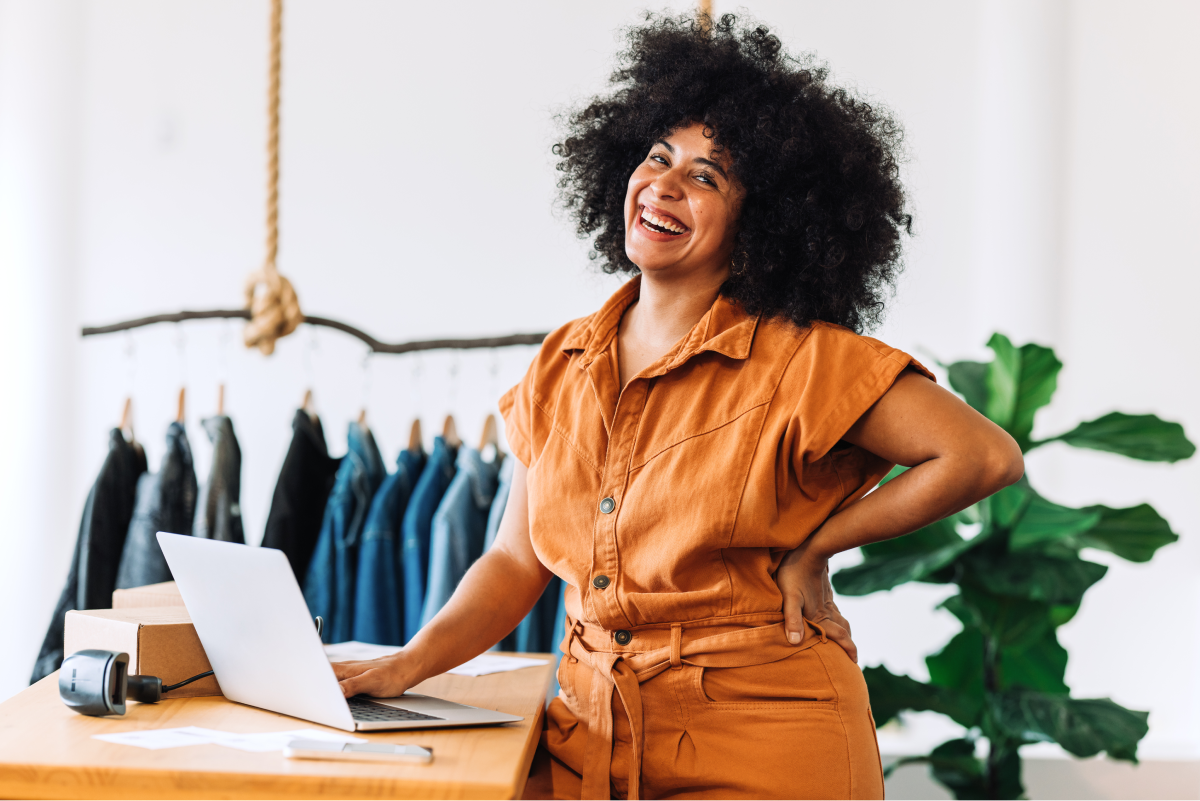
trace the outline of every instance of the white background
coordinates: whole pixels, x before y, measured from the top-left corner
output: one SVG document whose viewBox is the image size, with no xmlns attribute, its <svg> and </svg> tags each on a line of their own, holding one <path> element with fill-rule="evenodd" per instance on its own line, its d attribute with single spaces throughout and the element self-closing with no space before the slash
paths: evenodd
<svg viewBox="0 0 1200 801">
<path fill-rule="evenodd" d="M 126 396 L 133 395 L 138 436 L 156 466 L 180 385 L 189 389 L 187 424 L 202 481 L 209 447 L 197 421 L 212 412 L 220 380 L 244 451 L 242 500 L 248 539 L 259 540 L 295 408 L 307 386 L 314 389 L 333 453 L 345 452 L 345 424 L 364 406 L 387 459 L 393 460 L 417 414 L 429 436 L 451 410 L 467 440 L 532 358 L 530 349 L 365 359 L 363 346 L 339 332 L 300 330 L 268 358 L 241 348 L 239 325 L 211 321 L 80 340 L 78 327 L 186 308 L 238 307 L 245 275 L 262 262 L 268 5 L 266 1 L 0 0 L 0 612 L 5 622 L 0 699 L 23 688 L 66 572 L 82 505 Z M 1192 339 L 1200 277 L 1198 124 L 1200 4 L 1186 0 L 937 0 L 825 2 L 755 0 L 747 5 L 795 50 L 814 50 L 843 82 L 892 109 L 909 132 L 906 180 L 917 222 L 899 291 L 878 337 L 926 360 L 987 357 L 983 344 L 992 330 L 1054 346 L 1065 363 L 1054 404 L 1038 417 L 1034 436 L 1056 433 L 1108 411 L 1156 412 L 1200 438 L 1200 367 Z M 622 26 L 636 22 L 641 3 L 442 3 L 288 0 L 285 15 L 280 269 L 295 282 L 304 311 L 344 319 L 387 341 L 546 330 L 596 309 L 620 282 L 595 271 L 567 221 L 553 213 L 555 114 L 603 88 Z M 1072 655 L 1066 679 L 1078 696 L 1104 696 L 1152 714 L 1141 754 L 1150 759 L 1200 758 L 1197 579 L 1200 575 L 1200 462 L 1158 466 L 1052 445 L 1027 460 L 1033 485 L 1061 504 L 1154 505 L 1184 537 L 1146 566 L 1093 555 L 1113 567 L 1060 637 Z M 925 676 L 923 659 L 957 630 L 947 613 L 932 611 L 946 590 L 922 585 L 845 603 L 864 662 Z M 881 734 L 884 752 L 916 752 L 954 730 L 939 719 L 919 716 Z"/>
</svg>

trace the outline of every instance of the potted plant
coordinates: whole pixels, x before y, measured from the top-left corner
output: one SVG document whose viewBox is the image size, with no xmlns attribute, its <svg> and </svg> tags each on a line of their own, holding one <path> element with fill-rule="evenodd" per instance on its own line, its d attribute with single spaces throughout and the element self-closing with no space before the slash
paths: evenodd
<svg viewBox="0 0 1200 801">
<path fill-rule="evenodd" d="M 1067 508 L 1042 497 L 1025 478 L 974 506 L 906 536 L 863 547 L 863 563 L 837 572 L 832 583 L 844 595 L 867 595 L 913 581 L 957 585 L 959 592 L 940 605 L 960 621 L 963 629 L 939 652 L 926 658 L 931 681 L 924 683 L 877 666 L 864 669 L 876 722 L 881 727 L 904 710 L 930 710 L 945 714 L 967 729 L 966 735 L 941 744 L 928 755 L 901 759 L 888 770 L 903 764 L 927 762 L 935 779 L 961 799 L 1014 799 L 1022 796 L 1020 746 L 1038 741 L 1056 742 L 1073 756 L 1088 757 L 1105 751 L 1111 758 L 1135 761 L 1138 742 L 1148 732 L 1147 713 L 1125 709 L 1108 699 L 1073 699 L 1064 679 L 1068 655 L 1057 639 L 1056 629 L 1075 616 L 1085 592 L 1105 575 L 1107 568 L 1082 557 L 1083 549 L 1102 549 L 1134 562 L 1148 562 L 1157 549 L 1179 539 L 1152 506 Z M 1035 412 L 1050 402 L 1062 364 L 1050 349 L 1029 343 L 1018 348 L 999 333 L 988 341 L 995 357 L 988 363 L 963 361 L 945 366 L 951 386 L 974 408 L 1005 429 L 1026 452 L 1055 441 L 1143 460 L 1172 462 L 1190 457 L 1196 451 L 1180 426 L 1151 415 L 1108 414 L 1045 440 L 1031 439 Z M 885 481 L 905 470 L 897 467 Z"/>
</svg>

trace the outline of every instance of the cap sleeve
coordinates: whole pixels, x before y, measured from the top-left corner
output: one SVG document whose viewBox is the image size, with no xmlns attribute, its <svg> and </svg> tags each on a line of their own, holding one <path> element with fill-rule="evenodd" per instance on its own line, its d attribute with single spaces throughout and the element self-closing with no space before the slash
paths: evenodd
<svg viewBox="0 0 1200 801">
<path fill-rule="evenodd" d="M 531 433 L 532 403 L 532 387 L 533 375 L 536 365 L 535 361 L 518 384 L 509 389 L 501 398 L 498 405 L 505 427 L 505 435 L 511 452 L 524 466 L 529 467 L 532 460 Z"/>
<path fill-rule="evenodd" d="M 846 502 L 855 500 L 876 484 L 895 465 L 856 446 L 847 444 L 837 447 L 851 427 L 887 392 L 905 369 L 910 367 L 936 382 L 932 373 L 909 354 L 871 338 L 860 336 L 843 327 L 817 323 L 802 350 L 801 368 L 809 373 L 796 403 L 792 422 L 798 432 L 792 457 L 797 474 L 803 476 L 807 467 L 829 457 L 841 483 Z"/>
</svg>

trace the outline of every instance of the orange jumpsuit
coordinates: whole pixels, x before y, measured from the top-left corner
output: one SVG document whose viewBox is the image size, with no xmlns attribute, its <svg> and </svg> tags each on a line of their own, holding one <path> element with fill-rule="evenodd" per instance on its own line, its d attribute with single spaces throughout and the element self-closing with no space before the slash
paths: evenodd
<svg viewBox="0 0 1200 801">
<path fill-rule="evenodd" d="M 782 624 L 782 598 L 773 577 L 781 559 L 832 514 L 862 497 L 893 465 L 841 439 L 850 426 L 882 396 L 907 366 L 929 373 L 905 353 L 841 327 L 819 322 L 802 329 L 786 321 L 752 316 L 722 296 L 675 348 L 620 388 L 615 338 L 622 313 L 639 296 L 639 277 L 625 284 L 597 313 L 566 325 L 549 335 L 523 380 L 500 400 L 510 447 L 528 470 L 530 536 L 539 560 L 567 583 L 568 623 L 559 670 L 561 691 L 548 708 L 543 743 L 552 756 L 554 792 L 562 797 L 881 798 L 884 786 L 867 691 L 860 669 L 814 625 L 800 647 L 787 643 Z"/>
</svg>

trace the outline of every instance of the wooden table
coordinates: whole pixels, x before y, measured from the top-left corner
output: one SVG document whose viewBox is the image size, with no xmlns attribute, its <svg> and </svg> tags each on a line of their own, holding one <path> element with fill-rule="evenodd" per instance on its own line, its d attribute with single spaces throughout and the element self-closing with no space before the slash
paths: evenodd
<svg viewBox="0 0 1200 801">
<path fill-rule="evenodd" d="M 58 698 L 57 672 L 0 705 L 0 798 L 520 798 L 540 734 L 545 698 L 555 662 L 547 653 L 548 665 L 479 677 L 440 675 L 413 688 L 417 692 L 525 717 L 522 722 L 498 727 L 366 733 L 355 734 L 373 741 L 408 743 L 432 747 L 435 757 L 430 765 L 288 760 L 279 752 L 251 753 L 213 744 L 153 750 L 95 740 L 92 735 L 145 729 L 193 726 L 243 733 L 326 727 L 213 697 L 187 698 L 150 705 L 130 703 L 125 717 L 85 717 L 68 710 Z"/>
</svg>

